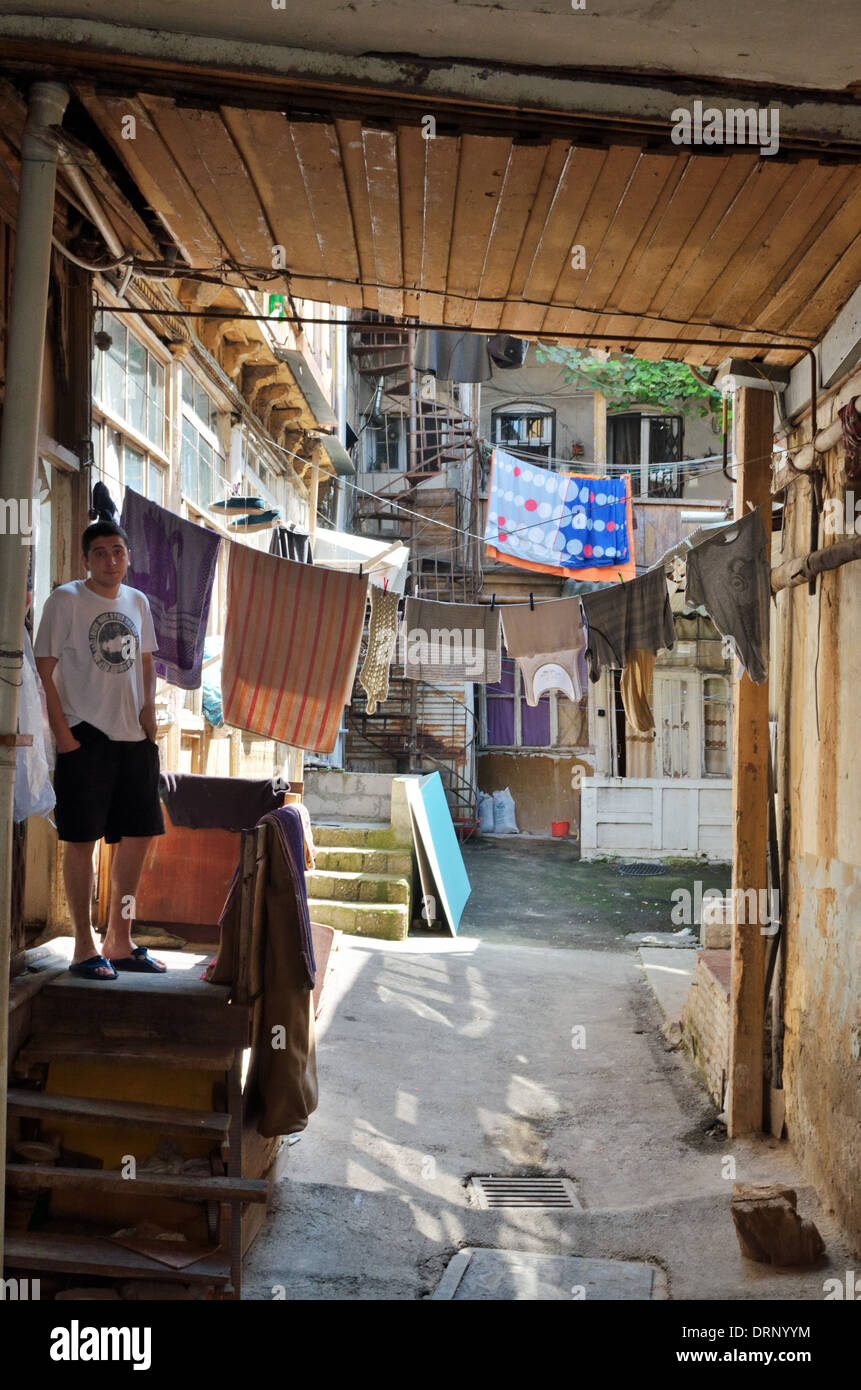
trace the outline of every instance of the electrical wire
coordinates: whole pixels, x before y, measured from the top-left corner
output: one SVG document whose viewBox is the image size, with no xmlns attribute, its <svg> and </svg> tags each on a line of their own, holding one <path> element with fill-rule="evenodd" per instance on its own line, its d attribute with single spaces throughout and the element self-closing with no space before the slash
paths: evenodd
<svg viewBox="0 0 861 1390">
<path fill-rule="evenodd" d="M 126 253 L 121 257 L 105 264 L 96 265 L 79 258 L 60 242 L 56 237 L 52 235 L 52 244 L 68 260 L 80 268 L 92 273 L 103 273 L 112 271 L 124 266 L 134 266 L 134 253 Z"/>
<path fill-rule="evenodd" d="M 393 499 L 381 498 L 378 494 L 363 488 L 347 478 L 341 478 L 344 485 L 363 495 L 377 501 L 382 501 L 403 514 L 423 521 L 427 521 L 427 514 L 404 506 Z M 485 536 L 474 533 L 463 527 L 457 527 L 441 521 L 433 521 L 434 526 L 485 544 Z M 272 447 L 278 451 L 298 460 L 303 464 L 329 476 L 329 470 L 282 446 L 273 442 Z M 530 529 L 536 526 L 547 526 L 552 520 L 561 518 L 545 518 L 523 527 L 511 528 L 509 534 Z M 751 463 L 760 462 L 771 457 L 771 454 L 746 461 Z"/>
</svg>

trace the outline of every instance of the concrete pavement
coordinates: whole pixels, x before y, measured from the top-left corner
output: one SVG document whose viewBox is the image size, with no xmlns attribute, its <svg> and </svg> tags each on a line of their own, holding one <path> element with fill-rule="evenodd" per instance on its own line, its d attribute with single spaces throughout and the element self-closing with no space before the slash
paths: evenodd
<svg viewBox="0 0 861 1390">
<path fill-rule="evenodd" d="M 344 938 L 317 1030 L 321 1103 L 300 1141 L 290 1147 L 267 1224 L 246 1261 L 244 1297 L 301 1299 L 416 1299 L 430 1296 L 451 1256 L 465 1246 L 650 1261 L 665 1269 L 668 1294 L 673 1299 L 822 1299 L 824 1279 L 854 1266 L 812 1191 L 799 1183 L 788 1145 L 769 1139 L 733 1142 L 711 1134 L 715 1109 L 683 1054 L 670 1050 L 660 1030 L 664 1021 L 634 948 L 622 939 L 631 924 L 623 892 L 637 880 L 605 878 L 603 910 L 590 894 L 558 901 L 559 887 L 578 878 L 558 860 L 543 874 L 539 857 L 497 846 L 468 854 L 468 868 L 476 888 L 458 939 L 423 934 L 401 944 Z M 725 1159 L 734 1158 L 736 1180 L 794 1182 L 799 1189 L 799 1210 L 815 1219 L 827 1244 L 828 1263 L 814 1271 L 778 1272 L 742 1259 L 729 1212 L 732 1167 Z M 584 1211 L 481 1210 L 471 1205 L 465 1182 L 473 1173 L 571 1176 Z M 673 878 L 651 881 L 651 892 L 668 896 Z M 523 885 L 522 896 L 511 891 L 511 877 Z M 503 915 L 498 895 L 508 893 Z"/>
</svg>

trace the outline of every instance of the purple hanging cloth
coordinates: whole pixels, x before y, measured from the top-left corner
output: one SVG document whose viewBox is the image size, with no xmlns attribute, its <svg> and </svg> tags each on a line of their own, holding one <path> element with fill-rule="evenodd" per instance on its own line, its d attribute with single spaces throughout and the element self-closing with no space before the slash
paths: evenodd
<svg viewBox="0 0 861 1390">
<path fill-rule="evenodd" d="M 191 690 L 200 688 L 204 641 L 220 540 L 219 536 L 203 527 L 183 519 L 127 487 L 122 510 L 122 525 L 128 534 L 131 559 L 126 582 L 146 594 L 149 600 L 158 643 L 154 666 L 159 676 L 182 689 Z"/>
</svg>

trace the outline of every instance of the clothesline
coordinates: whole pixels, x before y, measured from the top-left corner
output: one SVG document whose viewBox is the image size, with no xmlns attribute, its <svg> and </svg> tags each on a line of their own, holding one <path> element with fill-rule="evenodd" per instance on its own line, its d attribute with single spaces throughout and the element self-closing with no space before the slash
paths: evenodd
<svg viewBox="0 0 861 1390">
<path fill-rule="evenodd" d="M 390 498 L 380 498 L 379 494 L 364 488 L 348 479 L 344 478 L 340 480 L 352 490 L 370 498 L 384 501 L 398 511 L 422 521 L 427 521 L 427 514 L 408 507 Z M 471 532 L 468 528 L 455 526 L 441 521 L 433 521 L 433 525 L 445 530 L 450 531 L 466 538 L 485 543 L 485 536 Z M 312 462 L 281 445 L 272 445 L 279 451 L 320 472 L 330 476 L 328 468 Z M 772 453 L 747 460 L 751 464 L 771 459 Z M 530 529 L 534 526 L 547 524 L 546 518 L 540 522 L 530 523 L 529 527 L 515 529 Z M 715 505 L 719 504 L 720 499 L 716 499 Z M 648 501 L 647 499 L 631 499 Z"/>
<path fill-rule="evenodd" d="M 454 604 L 413 597 L 405 600 L 400 661 L 407 679 L 499 685 L 502 673 L 503 635 L 508 657 L 518 661 L 527 704 L 533 708 L 552 689 L 580 702 L 588 680 L 596 682 L 605 668 L 621 670 L 619 691 L 628 722 L 641 734 L 654 729 L 650 698 L 656 653 L 675 646 L 675 623 L 666 573 L 659 567 L 622 585 L 608 584 L 596 592 L 534 604 Z M 366 615 L 368 579 L 235 544 L 230 547 L 227 578 L 228 604 L 221 665 L 221 699 L 224 723 L 296 747 L 330 753 L 337 740 L 343 706 L 350 701 Z M 135 539 L 139 586 L 151 599 L 160 659 L 172 683 L 191 690 L 200 686 L 205 631 L 219 537 L 128 490 L 122 520 Z M 767 677 L 769 582 L 765 531 L 758 509 L 706 537 L 689 552 L 685 593 L 690 605 L 705 609 L 755 682 Z M 398 637 L 398 595 L 373 590 L 368 648 L 360 679 L 370 695 L 383 699 Z M 732 582 L 740 565 L 747 581 L 739 587 Z"/>
</svg>

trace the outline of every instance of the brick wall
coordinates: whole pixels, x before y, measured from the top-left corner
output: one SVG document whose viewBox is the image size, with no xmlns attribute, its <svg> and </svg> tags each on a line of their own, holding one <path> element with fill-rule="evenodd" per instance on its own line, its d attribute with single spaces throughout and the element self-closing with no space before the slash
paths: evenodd
<svg viewBox="0 0 861 1390">
<path fill-rule="evenodd" d="M 731 963 L 731 950 L 707 950 L 698 953 L 694 978 L 682 1011 L 683 1042 L 704 1077 L 709 1092 L 716 1103 L 722 1107 L 729 1063 L 730 1006 L 729 1001 Z"/>
</svg>

